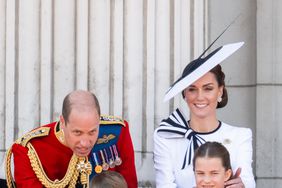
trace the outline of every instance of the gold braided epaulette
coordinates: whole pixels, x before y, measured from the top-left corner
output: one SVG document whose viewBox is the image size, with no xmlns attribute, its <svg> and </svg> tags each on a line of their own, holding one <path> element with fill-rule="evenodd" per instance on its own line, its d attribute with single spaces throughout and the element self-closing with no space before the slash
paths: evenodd
<svg viewBox="0 0 282 188">
<path fill-rule="evenodd" d="M 19 144 L 25 147 L 26 147 L 27 143 L 32 139 L 38 137 L 46 136 L 49 135 L 50 129 L 50 127 L 40 127 L 38 128 L 33 130 L 29 132 L 20 138 L 15 141 L 15 143 Z"/>
<path fill-rule="evenodd" d="M 103 115 L 101 115 L 100 120 L 100 125 L 112 125 L 119 124 L 125 127 L 125 124 L 123 119 L 119 117 L 115 116 Z"/>
</svg>

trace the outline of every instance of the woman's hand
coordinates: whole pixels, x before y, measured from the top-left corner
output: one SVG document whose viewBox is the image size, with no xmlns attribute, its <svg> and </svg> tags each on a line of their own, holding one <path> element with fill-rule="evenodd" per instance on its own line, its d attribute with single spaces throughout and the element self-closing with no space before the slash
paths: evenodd
<svg viewBox="0 0 282 188">
<path fill-rule="evenodd" d="M 226 188 L 245 188 L 245 187 L 240 177 L 241 172 L 241 168 L 238 168 L 234 176 L 229 180 L 225 182 L 225 184 Z"/>
</svg>

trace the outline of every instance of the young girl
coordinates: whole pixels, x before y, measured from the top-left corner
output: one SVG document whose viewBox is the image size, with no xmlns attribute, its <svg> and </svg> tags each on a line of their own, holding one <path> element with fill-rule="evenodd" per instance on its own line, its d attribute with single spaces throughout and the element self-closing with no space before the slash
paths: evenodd
<svg viewBox="0 0 282 188">
<path fill-rule="evenodd" d="M 91 180 L 91 184 L 90 188 L 128 188 L 127 184 L 124 178 L 120 173 L 113 171 L 103 171 L 102 173 L 95 175 L 93 179 Z"/>
<path fill-rule="evenodd" d="M 201 188 L 209 186 L 211 187 L 211 186 L 215 188 L 225 188 L 224 183 L 231 178 L 232 174 L 232 172 L 229 153 L 225 147 L 221 144 L 217 142 L 206 142 L 206 143 L 200 146 L 196 151 L 193 160 L 193 168 L 195 176 L 196 184 L 197 188 Z"/>
</svg>

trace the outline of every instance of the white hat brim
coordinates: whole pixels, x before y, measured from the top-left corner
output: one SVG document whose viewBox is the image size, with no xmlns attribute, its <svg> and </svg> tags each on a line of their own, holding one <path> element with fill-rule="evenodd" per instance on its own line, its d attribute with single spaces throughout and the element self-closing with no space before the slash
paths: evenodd
<svg viewBox="0 0 282 188">
<path fill-rule="evenodd" d="M 169 88 L 164 97 L 164 102 L 165 102 L 172 98 L 176 95 L 181 92 L 187 87 L 193 83 L 205 74 L 232 54 L 240 48 L 244 43 L 245 42 L 237 42 L 239 43 L 234 43 L 225 45 L 212 56 L 205 62 L 194 71 L 179 81 Z"/>
</svg>

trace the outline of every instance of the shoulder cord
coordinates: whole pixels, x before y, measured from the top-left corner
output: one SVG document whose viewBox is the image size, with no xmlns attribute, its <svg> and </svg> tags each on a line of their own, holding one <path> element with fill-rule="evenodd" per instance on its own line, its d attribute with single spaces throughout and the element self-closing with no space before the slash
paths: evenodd
<svg viewBox="0 0 282 188">
<path fill-rule="evenodd" d="M 11 158 L 12 154 L 11 147 L 7 152 L 5 161 L 6 167 L 5 166 L 6 179 L 8 188 L 14 188 L 17 186 L 15 186 L 11 171 Z"/>
<path fill-rule="evenodd" d="M 29 150 L 28 152 L 28 156 L 30 160 L 31 165 L 37 177 L 42 184 L 47 188 L 64 188 L 68 185 L 69 188 L 75 188 L 79 173 L 81 173 L 81 179 L 82 183 L 87 185 L 88 186 L 89 181 L 88 177 L 91 172 L 91 165 L 89 166 L 86 165 L 86 169 L 82 166 L 82 169 L 77 169 L 77 164 L 78 166 L 84 163 L 80 163 L 85 160 L 82 158 L 78 158 L 74 153 L 69 163 L 69 165 L 66 173 L 64 178 L 61 180 L 57 180 L 53 181 L 49 179 L 44 170 L 37 154 L 32 144 L 28 143 L 27 146 Z M 10 148 L 7 152 L 5 161 L 6 167 L 5 166 L 6 170 L 5 169 L 7 184 L 8 188 L 16 188 L 13 177 L 11 171 L 11 164 L 12 148 Z M 86 157 L 86 162 L 89 163 Z M 84 169 L 86 170 L 85 172 Z"/>
<path fill-rule="evenodd" d="M 69 183 L 69 188 L 75 188 L 75 185 L 77 181 L 79 175 L 79 171 L 77 170 L 76 169 L 76 165 L 78 161 L 78 157 L 75 155 L 73 155 L 69 163 L 69 165 L 67 171 L 65 175 L 62 180 L 57 180 L 57 179 L 53 181 L 48 178 L 44 170 L 37 154 L 32 144 L 28 143 L 27 146 L 29 150 L 28 151 L 28 156 L 30 160 L 31 165 L 37 177 L 42 184 L 47 188 L 63 188 L 67 186 Z"/>
</svg>

